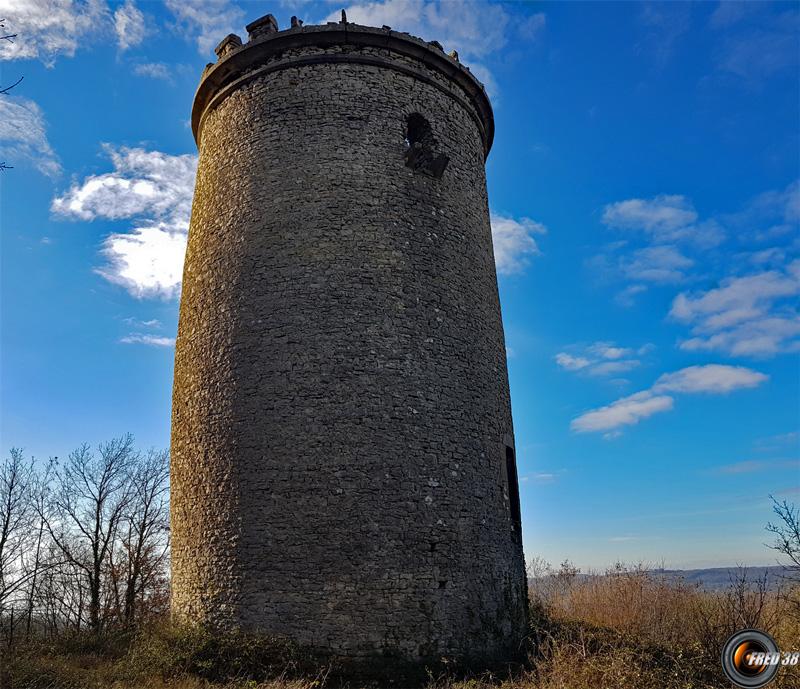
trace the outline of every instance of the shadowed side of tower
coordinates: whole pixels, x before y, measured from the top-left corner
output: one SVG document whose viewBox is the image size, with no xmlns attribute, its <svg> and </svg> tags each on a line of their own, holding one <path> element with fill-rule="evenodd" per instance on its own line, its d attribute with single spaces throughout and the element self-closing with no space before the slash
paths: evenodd
<svg viewBox="0 0 800 689">
<path fill-rule="evenodd" d="M 240 627 L 284 635 L 320 651 L 362 660 L 379 655 L 415 662 L 444 655 L 501 661 L 515 654 L 526 627 L 526 588 L 505 351 L 491 239 L 484 166 L 494 132 L 491 108 L 481 85 L 438 45 L 393 31 L 340 23 L 278 30 L 270 15 L 250 25 L 248 44 L 231 35 L 218 46 L 219 61 L 206 69 L 195 99 L 192 121 L 200 157 L 184 273 L 176 354 L 172 431 L 172 609 L 176 619 L 217 627 Z"/>
</svg>

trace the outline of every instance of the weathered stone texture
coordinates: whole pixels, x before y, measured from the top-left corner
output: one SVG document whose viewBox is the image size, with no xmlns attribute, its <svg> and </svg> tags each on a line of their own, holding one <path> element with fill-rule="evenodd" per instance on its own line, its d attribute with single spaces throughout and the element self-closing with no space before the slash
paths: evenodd
<svg viewBox="0 0 800 689">
<path fill-rule="evenodd" d="M 206 109 L 198 129 L 200 157 L 185 266 L 175 369 L 172 436 L 172 608 L 177 619 L 275 632 L 319 649 L 359 659 L 384 653 L 413 661 L 443 655 L 508 658 L 524 633 L 526 588 L 521 543 L 514 526 L 506 472 L 506 447 L 513 443 L 505 351 L 491 241 L 484 166 L 488 145 L 485 116 L 474 109 L 474 97 L 428 61 L 398 54 L 378 41 L 389 32 L 358 27 L 376 35 L 375 46 L 303 46 L 264 57 L 264 47 L 251 69 L 299 57 L 337 53 L 350 57 L 376 56 L 408 66 L 429 78 L 355 61 L 307 63 L 268 71 L 233 88 Z M 404 162 L 407 117 L 418 112 L 430 123 L 437 148 L 450 159 L 441 179 L 413 171 Z M 297 27 L 292 32 L 318 31 L 327 27 Z"/>
</svg>

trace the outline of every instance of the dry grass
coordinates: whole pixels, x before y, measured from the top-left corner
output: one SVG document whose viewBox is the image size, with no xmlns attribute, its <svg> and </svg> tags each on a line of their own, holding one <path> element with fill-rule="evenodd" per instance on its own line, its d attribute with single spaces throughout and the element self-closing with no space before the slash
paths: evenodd
<svg viewBox="0 0 800 689">
<path fill-rule="evenodd" d="M 800 622 L 795 613 L 800 587 L 777 594 L 741 577 L 726 592 L 710 593 L 658 576 L 643 567 L 618 566 L 598 576 L 581 576 L 567 565 L 556 571 L 539 571 L 531 586 L 530 660 L 511 677 L 482 676 L 466 678 L 455 676 L 431 677 L 427 689 L 728 689 L 719 664 L 719 649 L 732 632 L 746 626 L 758 627 L 773 634 L 782 650 L 800 650 Z M 223 638 L 161 626 L 152 628 L 134 638 L 108 637 L 100 644 L 86 636 L 17 649 L 1 674 L 0 689 L 296 689 L 318 689 L 343 685 L 355 689 L 363 684 L 335 679 L 328 667 L 312 665 L 297 648 L 278 639 L 240 635 Z M 782 669 L 771 689 L 800 689 L 800 667 Z"/>
</svg>

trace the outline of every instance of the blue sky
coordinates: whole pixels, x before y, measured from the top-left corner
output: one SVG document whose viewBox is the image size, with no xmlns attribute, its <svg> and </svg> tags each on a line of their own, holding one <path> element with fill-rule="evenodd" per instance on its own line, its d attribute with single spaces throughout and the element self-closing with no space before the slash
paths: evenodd
<svg viewBox="0 0 800 689">
<path fill-rule="evenodd" d="M 486 84 L 495 108 L 497 135 L 487 165 L 494 238 L 508 349 L 527 555 L 597 568 L 620 559 L 680 567 L 772 563 L 764 527 L 770 516 L 769 494 L 800 502 L 800 319 L 797 308 L 800 285 L 799 10 L 794 3 L 478 3 L 388 0 L 347 6 L 350 21 L 393 26 L 453 48 Z M 324 21 L 342 6 L 320 2 L 128 1 L 0 0 L 0 14 L 16 42 L 0 41 L 0 85 L 23 81 L 0 101 L 0 160 L 14 167 L 0 175 L 2 251 L 2 452 L 16 445 L 41 459 L 130 431 L 142 446 L 168 447 L 173 344 L 196 153 L 188 122 L 193 92 L 218 40 L 271 11 L 284 29 L 294 13 L 310 24 Z"/>
</svg>

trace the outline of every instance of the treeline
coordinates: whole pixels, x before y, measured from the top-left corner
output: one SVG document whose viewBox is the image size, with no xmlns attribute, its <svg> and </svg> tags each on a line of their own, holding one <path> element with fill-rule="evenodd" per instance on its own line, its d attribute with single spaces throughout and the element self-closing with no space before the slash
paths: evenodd
<svg viewBox="0 0 800 689">
<path fill-rule="evenodd" d="M 130 434 L 93 447 L 82 445 L 64 459 L 53 458 L 43 464 L 25 456 L 22 450 L 14 447 L 0 465 L 0 631 L 7 646 L 22 638 L 41 637 L 51 638 L 69 632 L 99 633 L 112 629 L 130 629 L 164 614 L 168 606 L 169 548 L 168 502 L 169 462 L 168 451 L 138 451 Z"/>
</svg>

